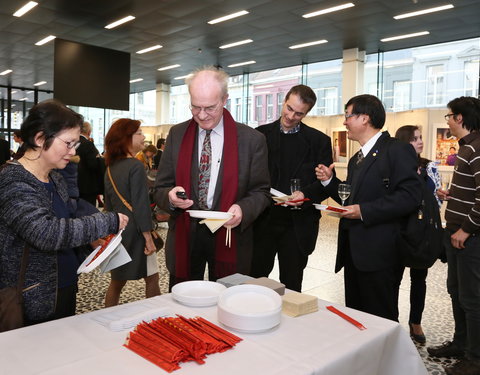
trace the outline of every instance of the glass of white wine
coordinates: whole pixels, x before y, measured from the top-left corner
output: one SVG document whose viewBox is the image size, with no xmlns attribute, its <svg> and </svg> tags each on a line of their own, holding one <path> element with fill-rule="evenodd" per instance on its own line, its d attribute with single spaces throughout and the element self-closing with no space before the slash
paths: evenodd
<svg viewBox="0 0 480 375">
<path fill-rule="evenodd" d="M 299 179 L 291 179 L 290 182 L 290 186 L 291 194 L 292 194 L 296 191 L 300 191 L 301 187 L 301 180 Z M 299 210 L 300 208 L 296 206 L 291 207 L 292 210 Z"/>
<path fill-rule="evenodd" d="M 345 202 L 348 198 L 350 196 L 351 190 L 351 185 L 344 183 L 342 183 L 338 185 L 338 192 L 339 196 L 342 201 L 342 206 L 344 206 Z"/>
<path fill-rule="evenodd" d="M 447 191 L 450 189 L 451 179 L 451 175 L 446 173 L 443 173 L 440 175 L 441 179 L 441 188 L 443 191 Z"/>
</svg>

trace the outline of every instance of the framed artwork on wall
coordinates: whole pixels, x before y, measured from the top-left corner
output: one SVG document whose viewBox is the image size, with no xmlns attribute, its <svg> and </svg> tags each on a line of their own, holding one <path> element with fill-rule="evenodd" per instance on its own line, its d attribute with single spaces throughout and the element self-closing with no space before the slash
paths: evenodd
<svg viewBox="0 0 480 375">
<path fill-rule="evenodd" d="M 339 128 L 333 128 L 331 137 L 332 145 L 332 150 L 333 160 L 336 164 L 341 163 L 347 164 L 350 156 L 349 153 L 348 141 L 347 136 L 347 132 L 343 126 Z"/>
<path fill-rule="evenodd" d="M 443 167 L 454 166 L 459 146 L 458 143 L 458 139 L 451 134 L 449 127 L 442 123 L 436 123 L 438 124 L 433 124 L 432 145 L 431 159 L 437 162 L 439 166 L 445 166 Z"/>
</svg>

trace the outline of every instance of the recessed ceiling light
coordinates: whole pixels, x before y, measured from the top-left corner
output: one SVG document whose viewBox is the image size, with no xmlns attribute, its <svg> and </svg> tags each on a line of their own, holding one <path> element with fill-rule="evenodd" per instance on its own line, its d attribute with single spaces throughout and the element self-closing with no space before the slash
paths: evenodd
<svg viewBox="0 0 480 375">
<path fill-rule="evenodd" d="M 348 3 L 340 5 L 334 7 L 328 8 L 321 10 L 309 13 L 302 16 L 304 18 L 309 18 L 324 14 L 325 14 L 353 7 L 356 6 L 352 3 Z"/>
<path fill-rule="evenodd" d="M 25 97 L 17 100 L 22 101 L 24 101 L 29 100 L 27 99 L 29 98 Z"/>
<path fill-rule="evenodd" d="M 328 42 L 328 41 L 324 39 L 325 40 L 320 40 L 306 43 L 295 45 L 289 46 L 289 49 L 293 49 L 302 48 L 315 45 L 323 44 Z"/>
<path fill-rule="evenodd" d="M 160 71 L 162 71 L 171 69 L 176 68 L 182 66 L 178 64 L 173 64 L 175 65 L 171 65 L 160 68 L 157 69 Z"/>
<path fill-rule="evenodd" d="M 111 23 L 105 26 L 106 29 L 111 29 L 116 27 L 120 25 L 130 21 L 134 19 L 135 19 L 135 17 L 130 15 L 121 19 Z"/>
<path fill-rule="evenodd" d="M 219 48 L 221 49 L 225 49 L 241 45 L 246 44 L 253 42 L 253 40 L 251 39 L 248 39 L 244 40 L 228 44 L 220 46 Z"/>
<path fill-rule="evenodd" d="M 12 70 L 10 69 L 8 69 L 0 73 L 0 75 L 6 75 L 12 72 Z"/>
<path fill-rule="evenodd" d="M 20 17 L 22 16 L 29 11 L 39 4 L 38 3 L 33 1 L 29 1 L 28 3 L 16 11 L 16 12 L 12 15 L 16 17 Z"/>
<path fill-rule="evenodd" d="M 253 60 L 250 61 L 249 61 L 233 64 L 227 66 L 230 67 L 236 67 L 246 65 L 254 64 L 257 62 Z"/>
<path fill-rule="evenodd" d="M 134 83 L 138 82 L 143 81 L 143 78 L 138 78 L 136 79 L 130 80 L 129 83 Z"/>
<path fill-rule="evenodd" d="M 176 80 L 185 79 L 193 75 L 192 73 L 182 76 L 176 77 L 174 79 Z"/>
<path fill-rule="evenodd" d="M 36 83 L 34 83 L 34 86 L 38 86 L 43 85 L 47 83 L 46 81 L 40 81 Z"/>
<path fill-rule="evenodd" d="M 431 8 L 413 12 L 403 14 L 395 16 L 393 18 L 398 20 L 399 19 L 407 18 L 426 14 L 445 10 L 454 8 L 455 7 L 451 4 L 447 4 L 449 5 L 445 5 Z"/>
<path fill-rule="evenodd" d="M 50 35 L 49 36 L 35 43 L 35 45 L 39 46 L 43 45 L 56 38 L 56 36 Z"/>
<path fill-rule="evenodd" d="M 392 37 L 385 38 L 380 40 L 382 42 L 386 42 L 393 41 L 401 39 L 411 38 L 430 34 L 428 31 L 421 31 L 423 32 L 419 32 L 410 34 L 401 35 Z"/>
<path fill-rule="evenodd" d="M 140 54 L 141 54 L 149 52 L 162 48 L 163 46 L 157 44 L 157 45 L 140 50 L 135 53 Z"/>
<path fill-rule="evenodd" d="M 218 23 L 231 19 L 244 15 L 248 14 L 249 12 L 245 10 L 244 10 L 228 15 L 215 19 L 208 21 L 208 24 L 214 24 Z"/>
<path fill-rule="evenodd" d="M 18 91 L 14 90 L 10 92 L 12 93 L 10 94 L 13 94 L 18 93 L 16 92 Z"/>
</svg>

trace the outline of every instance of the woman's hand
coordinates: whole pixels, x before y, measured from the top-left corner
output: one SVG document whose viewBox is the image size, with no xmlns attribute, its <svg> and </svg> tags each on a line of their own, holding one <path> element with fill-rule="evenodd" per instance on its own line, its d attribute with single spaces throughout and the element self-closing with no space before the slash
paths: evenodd
<svg viewBox="0 0 480 375">
<path fill-rule="evenodd" d="M 129 220 L 128 216 L 124 215 L 125 214 L 118 213 L 119 221 L 119 230 L 125 229 L 127 225 Z"/>
<path fill-rule="evenodd" d="M 144 232 L 142 233 L 145 239 L 145 247 L 144 252 L 147 256 L 152 254 L 156 252 L 156 247 L 153 241 L 153 240 L 152 236 L 150 232 Z"/>
</svg>

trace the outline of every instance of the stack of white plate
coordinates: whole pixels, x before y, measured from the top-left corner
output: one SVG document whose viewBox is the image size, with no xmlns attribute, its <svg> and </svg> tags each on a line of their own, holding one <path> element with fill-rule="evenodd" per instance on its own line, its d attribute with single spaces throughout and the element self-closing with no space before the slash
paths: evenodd
<svg viewBox="0 0 480 375">
<path fill-rule="evenodd" d="M 221 292 L 222 292 L 227 288 L 223 285 L 215 282 L 200 280 L 196 280 L 192 281 L 188 281 L 177 284 L 172 288 L 172 297 L 178 302 L 185 305 L 193 307 L 198 307 L 211 306 L 217 304 L 218 298 Z"/>
<path fill-rule="evenodd" d="M 226 289 L 219 297 L 217 307 L 218 320 L 223 324 L 228 327 L 241 332 L 250 333 L 262 332 L 270 329 L 280 324 L 281 318 L 282 300 L 278 293 L 267 287 L 256 285 L 237 285 Z"/>
</svg>

